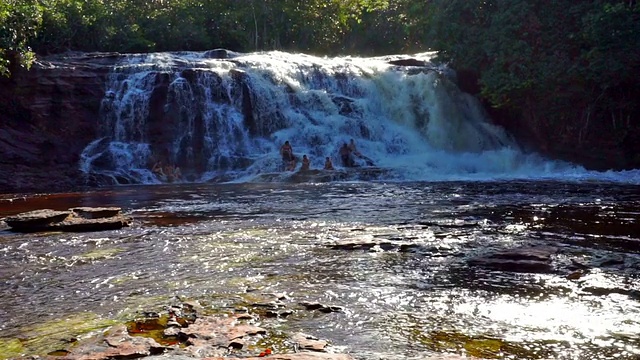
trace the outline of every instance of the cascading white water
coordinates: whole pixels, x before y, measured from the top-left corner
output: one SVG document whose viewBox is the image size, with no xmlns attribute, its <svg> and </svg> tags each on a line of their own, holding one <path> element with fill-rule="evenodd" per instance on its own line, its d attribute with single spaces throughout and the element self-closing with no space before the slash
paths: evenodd
<svg viewBox="0 0 640 360">
<path fill-rule="evenodd" d="M 208 58 L 208 52 L 128 55 L 111 74 L 101 111 L 102 135 L 85 149 L 81 167 L 86 173 L 110 176 L 116 182 L 156 182 L 161 180 L 150 171 L 153 163 L 159 161 L 181 167 L 188 180 L 199 181 L 214 179 L 230 181 L 247 181 L 261 174 L 279 172 L 282 166 L 278 149 L 285 140 L 291 141 L 295 155 L 307 154 L 312 160 L 311 168 L 321 168 L 326 156 L 332 157 L 335 166 L 340 167 L 339 146 L 353 138 L 360 151 L 373 161 L 385 178 L 400 180 L 486 179 L 542 176 L 559 172 L 580 172 L 584 170 L 565 164 L 545 161 L 533 155 L 525 155 L 502 129 L 490 123 L 478 101 L 470 95 L 461 92 L 446 75 L 449 70 L 429 63 L 431 53 L 410 56 L 421 62 L 422 66 L 398 66 L 389 62 L 409 56 L 324 58 L 279 52 L 228 55 L 221 58 Z M 357 159 L 357 165 L 366 166 L 365 162 Z"/>
</svg>

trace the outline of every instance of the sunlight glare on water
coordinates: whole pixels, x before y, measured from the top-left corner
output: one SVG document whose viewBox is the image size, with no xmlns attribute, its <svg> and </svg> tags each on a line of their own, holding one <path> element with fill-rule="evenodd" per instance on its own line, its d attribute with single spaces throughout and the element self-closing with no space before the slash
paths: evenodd
<svg viewBox="0 0 640 360">
<path fill-rule="evenodd" d="M 327 314 L 298 310 L 286 319 L 279 319 L 273 326 L 312 334 L 361 359 L 421 359 L 448 353 L 488 358 L 523 359 L 632 359 L 640 352 L 639 257 L 637 245 L 638 194 L 630 188 L 608 184 L 508 183 L 376 183 L 244 185 L 196 185 L 182 188 L 145 187 L 145 198 L 126 188 L 101 195 L 103 202 L 121 206 L 135 219 L 133 227 L 107 233 L 51 234 L 26 235 L 0 231 L 1 280 L 0 338 L 30 338 L 29 325 L 67 317 L 80 310 L 107 319 L 128 320 L 140 311 L 157 311 L 177 297 L 197 300 L 211 310 L 224 311 L 251 307 L 252 298 L 263 293 L 286 293 L 294 305 L 301 300 L 340 306 L 342 311 Z M 73 196 L 63 206 L 77 206 L 95 199 Z M 518 252 L 534 247 L 538 253 Z"/>
</svg>

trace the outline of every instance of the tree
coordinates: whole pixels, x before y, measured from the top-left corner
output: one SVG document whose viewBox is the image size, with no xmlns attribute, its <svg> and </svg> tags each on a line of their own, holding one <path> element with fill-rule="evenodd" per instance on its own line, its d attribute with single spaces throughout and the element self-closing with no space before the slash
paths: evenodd
<svg viewBox="0 0 640 360">
<path fill-rule="evenodd" d="M 35 0 L 3 0 L 0 4 L 0 76 L 10 76 L 12 70 L 22 67 L 29 68 L 35 59 L 34 53 L 29 45 L 31 40 L 36 34 L 42 20 L 43 9 L 40 3 Z"/>
</svg>

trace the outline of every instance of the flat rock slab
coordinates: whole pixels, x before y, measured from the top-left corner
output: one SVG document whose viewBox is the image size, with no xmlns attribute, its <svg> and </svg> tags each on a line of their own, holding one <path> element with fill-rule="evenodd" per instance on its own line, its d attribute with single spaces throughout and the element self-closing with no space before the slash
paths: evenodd
<svg viewBox="0 0 640 360">
<path fill-rule="evenodd" d="M 125 325 L 120 325 L 114 327 L 104 334 L 71 349 L 69 353 L 63 356 L 49 356 L 44 359 L 51 360 L 97 360 L 120 359 L 131 359 L 160 354 L 167 348 L 159 344 L 154 340 L 150 338 L 129 336 Z"/>
<path fill-rule="evenodd" d="M 57 211 L 49 209 L 44 209 L 27 212 L 6 218 L 2 221 L 13 231 L 27 233 L 51 231 L 76 232 L 101 231 L 108 230 L 116 230 L 131 224 L 132 219 L 124 216 L 120 214 L 121 208 L 74 208 L 67 211 Z"/>
<path fill-rule="evenodd" d="M 90 232 L 95 231 L 116 230 L 130 225 L 132 221 L 130 218 L 121 215 L 104 218 L 87 219 L 83 218 L 71 217 L 60 223 L 52 225 L 52 230 L 57 230 L 67 232 Z"/>
<path fill-rule="evenodd" d="M 121 207 L 76 207 L 69 209 L 72 211 L 78 216 L 82 218 L 88 219 L 107 218 L 116 216 L 121 214 Z"/>
<path fill-rule="evenodd" d="M 265 334 L 266 330 L 262 328 L 248 324 L 238 323 L 239 317 L 224 317 L 208 316 L 210 317 L 199 318 L 193 323 L 179 332 L 180 337 L 202 340 L 206 340 L 209 345 L 222 348 L 235 347 L 241 347 L 242 343 L 238 340 L 248 336 L 260 334 Z M 192 341 L 195 345 L 197 343 Z"/>
<path fill-rule="evenodd" d="M 325 353 L 303 352 L 298 353 L 290 354 L 274 354 L 263 357 L 255 357 L 245 358 L 245 360 L 261 360 L 265 359 L 274 360 L 354 360 L 354 358 L 346 354 L 331 354 Z M 226 360 L 230 358 L 214 358 L 212 359 L 206 359 L 209 360 Z"/>
<path fill-rule="evenodd" d="M 324 351 L 328 344 L 328 342 L 307 334 L 301 333 L 296 333 L 292 338 L 298 345 L 300 349 L 316 351 Z"/>
<path fill-rule="evenodd" d="M 57 211 L 49 209 L 41 209 L 15 215 L 4 219 L 5 223 L 14 230 L 19 231 L 31 232 L 34 231 L 42 231 L 53 224 L 61 222 L 68 218 L 73 213 L 70 211 Z"/>
</svg>

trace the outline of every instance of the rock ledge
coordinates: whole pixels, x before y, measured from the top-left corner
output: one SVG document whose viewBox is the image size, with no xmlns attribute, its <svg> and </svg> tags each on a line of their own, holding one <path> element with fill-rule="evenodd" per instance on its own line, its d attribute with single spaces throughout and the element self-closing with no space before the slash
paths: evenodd
<svg viewBox="0 0 640 360">
<path fill-rule="evenodd" d="M 19 214 L 3 219 L 7 226 L 13 231 L 27 233 L 52 231 L 75 232 L 81 232 L 111 230 L 116 230 L 131 224 L 132 219 L 121 214 L 121 208 L 117 207 L 99 207 L 95 208 L 87 207 L 79 207 L 77 208 L 72 208 L 66 211 L 58 211 L 50 209 L 43 209 L 31 211 Z"/>
</svg>

